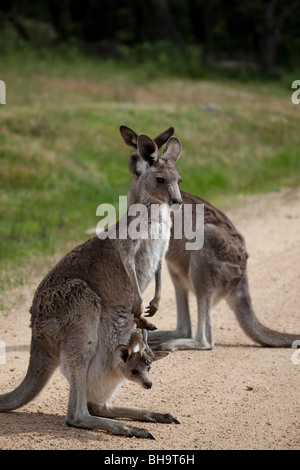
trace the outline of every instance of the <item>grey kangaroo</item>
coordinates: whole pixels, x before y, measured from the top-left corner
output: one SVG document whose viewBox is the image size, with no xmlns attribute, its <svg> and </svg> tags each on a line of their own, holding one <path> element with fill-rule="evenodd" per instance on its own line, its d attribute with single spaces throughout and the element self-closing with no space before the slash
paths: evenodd
<svg viewBox="0 0 300 470">
<path fill-rule="evenodd" d="M 200 250 L 189 251 L 185 250 L 186 238 L 174 239 L 174 229 L 171 229 L 169 248 L 166 254 L 166 259 L 169 272 L 174 285 L 177 305 L 177 328 L 172 331 L 156 331 L 150 334 L 150 341 L 158 341 L 160 350 L 201 349 L 210 349 L 214 346 L 212 326 L 212 307 L 224 297 L 236 315 L 240 325 L 246 334 L 256 342 L 262 345 L 274 347 L 291 347 L 293 341 L 300 338 L 300 334 L 288 334 L 275 331 L 262 325 L 256 316 L 252 307 L 247 278 L 247 253 L 244 239 L 225 214 L 204 200 L 200 198 L 181 191 L 184 211 L 184 204 L 192 205 L 192 211 L 194 216 L 196 204 L 204 204 L 204 247 Z M 131 174 L 131 186 L 129 192 L 129 206 L 134 199 L 139 179 L 146 169 L 147 164 L 139 156 L 137 152 L 137 134 L 131 129 L 125 126 L 121 126 L 120 131 L 124 141 L 131 149 L 129 167 Z M 198 323 L 196 333 L 193 337 L 189 308 L 188 297 L 189 290 L 196 294 L 198 313 Z M 169 128 L 169 132 L 175 129 Z"/>
<path fill-rule="evenodd" d="M 34 296 L 31 308 L 31 320 L 32 336 L 30 358 L 27 374 L 19 386 L 13 391 L 0 396 L 0 411 L 8 411 L 21 407 L 33 399 L 42 390 L 58 364 L 69 383 L 69 399 L 66 422 L 70 426 L 104 430 L 121 435 L 148 438 L 153 436 L 145 429 L 111 419 L 119 417 L 167 423 L 178 422 L 171 415 L 133 408 L 110 407 L 107 402 L 125 376 L 149 388 L 151 382 L 147 374 L 148 361 L 142 360 L 133 355 L 129 342 L 135 326 L 152 328 L 142 316 L 144 309 L 142 295 L 162 262 L 168 247 L 171 226 L 170 209 L 175 200 L 180 204 L 181 198 L 178 186 L 179 176 L 175 164 L 181 153 L 181 144 L 174 136 L 169 139 L 162 156 L 159 155 L 156 143 L 145 135 L 140 135 L 137 142 L 139 154 L 147 162 L 148 168 L 140 177 L 135 191 L 135 201 L 145 205 L 149 216 L 153 202 L 159 202 L 161 208 L 159 217 L 149 217 L 148 228 L 162 235 L 158 237 L 133 238 L 120 236 L 122 226 L 127 228 L 138 219 L 130 210 L 113 226 L 107 229 L 103 237 L 95 236 L 72 250 L 53 267 L 40 284 Z M 115 228 L 120 238 L 109 237 Z M 163 173 L 169 184 L 159 183 Z M 163 357 L 155 354 L 154 359 Z"/>
</svg>

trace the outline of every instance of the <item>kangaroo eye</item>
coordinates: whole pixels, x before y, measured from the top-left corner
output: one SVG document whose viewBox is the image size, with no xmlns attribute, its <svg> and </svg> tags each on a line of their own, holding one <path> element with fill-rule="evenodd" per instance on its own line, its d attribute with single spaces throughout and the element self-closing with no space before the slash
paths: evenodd
<svg viewBox="0 0 300 470">
<path fill-rule="evenodd" d="M 138 371 L 137 370 L 133 370 L 131 371 L 132 375 L 137 375 L 138 373 Z"/>
<path fill-rule="evenodd" d="M 161 184 L 165 182 L 165 179 L 160 177 L 158 177 L 157 176 L 156 181 Z"/>
</svg>

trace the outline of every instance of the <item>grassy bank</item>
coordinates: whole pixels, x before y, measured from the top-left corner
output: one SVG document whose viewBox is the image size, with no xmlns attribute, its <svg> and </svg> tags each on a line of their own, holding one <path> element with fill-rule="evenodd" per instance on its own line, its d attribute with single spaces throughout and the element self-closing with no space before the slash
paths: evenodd
<svg viewBox="0 0 300 470">
<path fill-rule="evenodd" d="M 299 108 L 291 102 L 291 88 L 282 82 L 268 83 L 259 81 L 243 83 L 232 80 L 209 79 L 197 80 L 149 73 L 149 68 L 130 67 L 109 61 L 97 60 L 78 55 L 35 54 L 31 51 L 3 56 L 0 66 L 0 79 L 6 83 L 6 105 L 0 105 L 0 230 L 1 244 L 0 263 L 2 288 L 20 279 L 29 266 L 40 257 L 48 256 L 86 238 L 85 230 L 97 224 L 96 207 L 104 202 L 117 204 L 119 195 L 126 195 L 130 181 L 127 165 L 129 153 L 119 134 L 119 125 L 124 124 L 136 130 L 154 136 L 172 124 L 183 145 L 183 154 L 178 164 L 183 180 L 181 188 L 221 205 L 224 199 L 241 194 L 267 191 L 300 184 L 300 159 Z"/>
</svg>

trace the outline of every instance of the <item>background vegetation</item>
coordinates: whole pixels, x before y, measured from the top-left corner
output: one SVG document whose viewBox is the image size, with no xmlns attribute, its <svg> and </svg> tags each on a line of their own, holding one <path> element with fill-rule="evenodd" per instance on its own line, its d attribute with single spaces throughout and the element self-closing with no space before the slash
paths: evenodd
<svg viewBox="0 0 300 470">
<path fill-rule="evenodd" d="M 0 79 L 6 83 L 6 105 L 0 105 L 0 283 L 2 290 L 15 283 L 24 282 L 34 272 L 51 268 L 50 256 L 62 252 L 87 238 L 86 229 L 97 225 L 96 208 L 102 202 L 118 204 L 118 195 L 126 195 L 130 182 L 128 167 L 129 151 L 119 135 L 119 126 L 123 124 L 154 137 L 172 124 L 183 145 L 183 155 L 178 164 L 183 181 L 181 188 L 205 198 L 224 208 L 225 201 L 239 195 L 279 189 L 284 186 L 298 185 L 300 180 L 300 160 L 299 107 L 291 102 L 291 82 L 300 77 L 294 46 L 299 44 L 299 12 L 295 15 L 299 2 L 290 2 L 288 10 L 282 1 L 248 2 L 157 1 L 71 1 L 2 2 L 0 41 Z M 257 38 L 262 37 L 266 20 L 281 25 L 274 55 L 266 61 Z M 252 25 L 252 34 L 245 30 Z"/>
<path fill-rule="evenodd" d="M 223 0 L 44 0 L 37 2 L 33 0 L 2 0 L 0 10 L 2 27 L 12 25 L 20 38 L 26 43 L 43 42 L 48 45 L 72 43 L 79 45 L 84 51 L 136 61 L 153 52 L 149 45 L 164 42 L 168 42 L 176 53 L 174 58 L 179 55 L 186 59 L 191 55 L 200 57 L 204 63 L 216 63 L 231 66 L 233 60 L 238 60 L 248 69 L 260 68 L 265 75 L 275 74 L 278 64 L 293 67 L 299 58 L 300 40 L 299 36 L 300 22 L 300 0 Z M 197 75 L 202 70 L 198 67 L 187 68 L 187 73 Z M 158 49 L 158 55 L 164 53 Z"/>
</svg>

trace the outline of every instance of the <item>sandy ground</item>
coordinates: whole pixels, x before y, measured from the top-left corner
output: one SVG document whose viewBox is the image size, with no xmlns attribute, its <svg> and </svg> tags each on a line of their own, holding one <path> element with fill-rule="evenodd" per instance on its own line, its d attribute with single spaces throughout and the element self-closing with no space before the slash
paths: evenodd
<svg viewBox="0 0 300 470">
<path fill-rule="evenodd" d="M 18 411 L 0 414 L 0 449 L 69 449 L 144 450 L 253 449 L 300 449 L 300 353 L 292 349 L 274 349 L 257 346 L 244 334 L 226 303 L 222 301 L 213 311 L 215 346 L 212 351 L 177 351 L 152 366 L 153 387 L 149 392 L 129 383 L 124 384 L 114 399 L 114 403 L 148 407 L 161 412 L 170 412 L 180 421 L 181 425 L 144 424 L 157 440 L 117 437 L 101 431 L 91 431 L 66 427 L 64 419 L 67 405 L 68 385 L 58 369 L 38 398 Z M 227 213 L 246 239 L 250 256 L 248 268 L 250 289 L 255 310 L 260 320 L 272 328 L 293 333 L 300 332 L 299 304 L 300 300 L 300 189 L 240 199 Z M 28 284 L 10 293 L 8 309 L 0 312 L 0 339 L 6 343 L 6 364 L 0 364 L 0 392 L 6 392 L 17 386 L 26 372 L 30 339 L 29 312 L 32 296 L 40 278 L 28 280 Z M 162 302 L 155 318 L 156 325 L 161 329 L 175 326 L 176 318 L 173 288 L 166 268 L 164 268 Z M 194 326 L 196 323 L 196 299 L 191 295 L 191 309 Z M 152 291 L 150 287 L 145 300 L 151 299 Z"/>
</svg>

